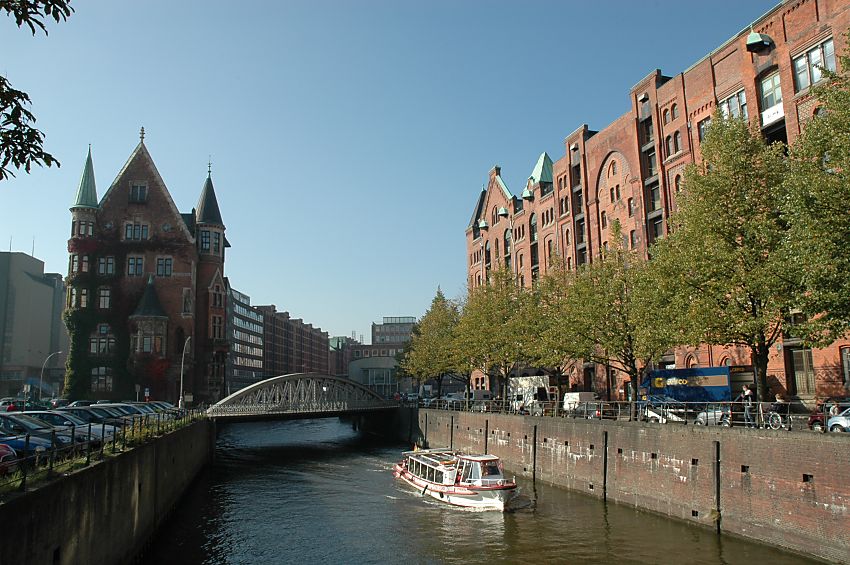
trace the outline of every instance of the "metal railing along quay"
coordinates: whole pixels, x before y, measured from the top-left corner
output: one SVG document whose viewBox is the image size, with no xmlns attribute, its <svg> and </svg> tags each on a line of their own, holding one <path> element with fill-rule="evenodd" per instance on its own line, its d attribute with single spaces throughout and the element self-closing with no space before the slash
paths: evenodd
<svg viewBox="0 0 850 565">
<path fill-rule="evenodd" d="M 118 423 L 88 424 L 84 426 L 70 426 L 64 429 L 51 430 L 50 435 L 28 434 L 0 437 L 0 502 L 17 493 L 24 492 L 76 470 L 84 468 L 133 448 L 153 441 L 158 438 L 206 417 L 206 412 L 202 408 L 164 413 L 126 416 Z M 1 448 L 5 444 L 9 449 Z"/>
<path fill-rule="evenodd" d="M 779 403 L 754 402 L 749 406 L 742 402 L 699 402 L 611 401 L 599 400 L 571 403 L 565 407 L 563 403 L 552 401 L 537 401 L 530 403 L 506 402 L 498 400 L 480 401 L 427 399 L 417 402 L 420 408 L 486 413 L 524 415 L 543 417 L 578 419 L 593 421 L 633 421 L 671 425 L 721 426 L 726 427 L 783 430 L 811 430 L 819 433 L 826 430 L 826 423 L 830 417 L 828 405 L 813 412 L 806 411 L 801 405 L 787 402 Z"/>
</svg>

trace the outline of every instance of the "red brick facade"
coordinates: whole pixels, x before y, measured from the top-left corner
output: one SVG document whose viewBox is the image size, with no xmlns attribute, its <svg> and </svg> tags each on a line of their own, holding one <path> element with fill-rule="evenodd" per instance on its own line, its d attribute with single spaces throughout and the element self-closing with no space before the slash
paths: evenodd
<svg viewBox="0 0 850 565">
<path fill-rule="evenodd" d="M 533 279 L 550 268 L 550 255 L 555 251 L 571 267 L 595 260 L 607 243 L 608 229 L 615 218 L 621 222 L 626 244 L 641 250 L 666 232 L 666 221 L 674 207 L 677 189 L 685 165 L 699 160 L 700 131 L 719 104 L 735 114 L 744 102 L 749 121 L 760 124 L 767 139 L 793 142 L 815 110 L 808 88 L 795 80 L 794 61 L 810 53 L 824 61 L 830 52 L 841 53 L 846 49 L 844 35 L 850 26 L 850 4 L 845 0 L 788 0 L 752 24 L 754 32 L 770 37 L 769 47 L 758 52 L 747 51 L 749 32 L 742 32 L 680 74 L 669 78 L 656 69 L 630 89 L 632 105 L 628 112 L 597 133 L 584 124 L 566 137 L 564 155 L 552 164 L 552 174 L 532 179 L 514 195 L 505 185 L 498 166 L 492 169 L 467 231 L 468 277 L 470 288 L 482 284 L 488 270 L 510 265 L 524 285 L 530 286 Z M 850 341 L 843 340 L 824 350 L 805 350 L 798 341 L 787 340 L 771 355 L 768 379 L 771 388 L 807 400 L 820 396 L 847 394 L 850 353 Z M 676 351 L 675 367 L 750 364 L 747 353 L 739 349 L 706 346 Z M 603 390 L 604 370 L 596 370 L 598 390 Z M 580 388 L 584 376 L 576 374 L 572 379 Z M 505 233 L 512 233 L 509 249 L 505 244 Z M 811 70 L 803 75 L 811 82 Z"/>
<path fill-rule="evenodd" d="M 152 398 L 178 402 L 183 351 L 189 337 L 183 374 L 183 391 L 194 396 L 195 403 L 219 400 L 227 342 L 223 327 L 226 290 L 223 274 L 225 245 L 223 224 L 199 224 L 196 212 L 180 215 L 143 142 L 139 143 L 100 202 L 93 201 L 93 174 L 91 198 L 72 207 L 72 235 L 69 240 L 68 307 L 66 314 L 71 342 L 66 391 L 73 397 L 120 399 L 137 398 L 136 385 L 143 395 L 147 388 Z M 206 186 L 213 190 L 210 178 Z"/>
</svg>

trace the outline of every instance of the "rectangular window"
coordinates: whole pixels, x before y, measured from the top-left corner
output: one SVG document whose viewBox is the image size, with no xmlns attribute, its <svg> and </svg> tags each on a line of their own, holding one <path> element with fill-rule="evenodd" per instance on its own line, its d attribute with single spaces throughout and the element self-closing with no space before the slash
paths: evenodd
<svg viewBox="0 0 850 565">
<path fill-rule="evenodd" d="M 698 131 L 698 138 L 701 143 L 704 139 L 708 128 L 710 126 L 711 120 L 709 117 L 697 123 Z"/>
<path fill-rule="evenodd" d="M 650 241 L 653 242 L 657 241 L 663 237 L 663 220 L 661 216 L 651 219 L 649 224 L 649 228 Z"/>
<path fill-rule="evenodd" d="M 89 270 L 89 258 L 86 254 L 81 257 L 81 271 L 84 272 L 88 272 Z"/>
<path fill-rule="evenodd" d="M 656 154 L 654 150 L 645 153 L 646 173 L 647 177 L 653 176 L 657 174 L 657 167 Z"/>
<path fill-rule="evenodd" d="M 111 288 L 100 288 L 98 292 L 98 307 L 102 309 L 106 309 L 110 308 L 111 302 Z"/>
<path fill-rule="evenodd" d="M 220 246 L 221 234 L 217 232 L 213 232 L 213 253 L 215 254 L 219 254 L 220 252 Z"/>
<path fill-rule="evenodd" d="M 835 60 L 834 45 L 832 37 L 807 52 L 793 59 L 793 68 L 795 80 L 795 89 L 799 92 L 820 81 L 823 77 L 822 69 L 827 69 L 831 71 L 835 71 Z"/>
<path fill-rule="evenodd" d="M 201 249 L 208 251 L 210 248 L 210 232 L 207 230 L 201 230 Z"/>
<path fill-rule="evenodd" d="M 158 277 L 167 277 L 172 275 L 172 268 L 173 260 L 170 256 L 166 258 L 157 258 L 157 271 L 156 273 Z"/>
<path fill-rule="evenodd" d="M 721 102 L 720 107 L 726 117 L 749 119 L 748 118 L 746 103 L 746 96 L 744 90 L 742 90 Z"/>
<path fill-rule="evenodd" d="M 634 213 L 634 199 L 632 198 L 628 198 L 627 203 L 628 213 L 628 217 L 633 217 Z"/>
<path fill-rule="evenodd" d="M 761 108 L 763 112 L 777 105 L 782 103 L 782 96 L 780 80 L 780 76 L 778 72 L 762 80 L 761 87 Z"/>
<path fill-rule="evenodd" d="M 647 212 L 652 212 L 661 209 L 661 196 L 659 184 L 654 183 L 647 188 Z"/>
<path fill-rule="evenodd" d="M 75 235 L 76 225 L 76 221 L 72 221 L 71 237 L 73 237 Z"/>
<path fill-rule="evenodd" d="M 125 240 L 149 240 L 149 226 L 146 224 L 129 223 L 125 225 Z"/>
<path fill-rule="evenodd" d="M 130 197 L 130 202 L 137 203 L 142 203 L 146 202 L 147 196 L 147 186 L 142 184 L 135 184 L 131 186 Z"/>
<path fill-rule="evenodd" d="M 128 276 L 142 276 L 144 269 L 144 257 L 128 257 L 128 268 L 127 272 Z"/>
<path fill-rule="evenodd" d="M 654 132 L 653 123 L 651 119 L 647 119 L 642 121 L 640 125 L 641 135 L 641 145 L 645 145 L 654 141 Z"/>
<path fill-rule="evenodd" d="M 88 304 L 88 289 L 79 289 L 79 308 L 86 308 Z"/>
<path fill-rule="evenodd" d="M 109 256 L 107 257 L 102 257 L 98 259 L 98 275 L 109 275 L 114 274 L 114 256 Z"/>
<path fill-rule="evenodd" d="M 575 225 L 575 237 L 576 245 L 580 245 L 585 243 L 585 226 L 583 220 L 578 220 Z"/>
<path fill-rule="evenodd" d="M 111 392 L 113 388 L 113 380 L 110 367 L 96 367 L 91 369 L 91 390 L 94 392 Z"/>
<path fill-rule="evenodd" d="M 74 255 L 71 255 L 70 267 L 70 271 L 71 273 L 75 273 L 79 272 L 79 256 L 76 254 L 72 254 Z"/>
<path fill-rule="evenodd" d="M 629 248 L 631 249 L 635 249 L 637 244 L 637 239 L 636 232 L 635 230 L 631 230 L 629 234 Z"/>
<path fill-rule="evenodd" d="M 840 349 L 841 355 L 842 367 L 843 373 L 843 377 L 845 386 L 850 384 L 850 347 L 843 347 Z"/>
</svg>

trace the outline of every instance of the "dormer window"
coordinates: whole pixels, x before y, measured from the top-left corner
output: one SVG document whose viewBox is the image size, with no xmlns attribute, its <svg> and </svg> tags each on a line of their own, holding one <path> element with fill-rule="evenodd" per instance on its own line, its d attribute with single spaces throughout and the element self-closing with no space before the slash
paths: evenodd
<svg viewBox="0 0 850 565">
<path fill-rule="evenodd" d="M 130 196 L 130 203 L 146 203 L 148 190 L 146 185 L 141 183 L 135 184 L 131 185 Z"/>
</svg>

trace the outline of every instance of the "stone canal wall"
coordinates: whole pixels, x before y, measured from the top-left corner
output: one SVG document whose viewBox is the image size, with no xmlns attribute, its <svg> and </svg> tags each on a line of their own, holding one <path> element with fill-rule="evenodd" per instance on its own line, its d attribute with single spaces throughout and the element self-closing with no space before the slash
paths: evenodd
<svg viewBox="0 0 850 565">
<path fill-rule="evenodd" d="M 0 506 L 0 529 L 3 541 L 0 545 L 0 565 L 60 565 L 71 564 L 103 565 L 132 562 L 199 472 L 210 460 L 215 439 L 212 422 L 202 420 L 164 436 L 152 442 L 132 449 L 11 500 Z"/>
<path fill-rule="evenodd" d="M 418 411 L 419 443 L 433 447 L 447 446 L 470 452 L 493 453 L 503 459 L 506 470 L 601 498 L 634 506 L 834 562 L 850 563 L 850 481 L 846 480 L 850 457 L 850 438 L 830 434 L 606 421 L 595 421 L 429 410 Z"/>
</svg>

